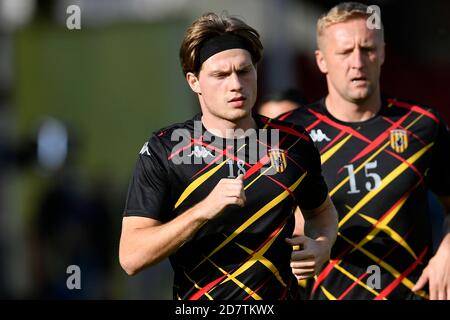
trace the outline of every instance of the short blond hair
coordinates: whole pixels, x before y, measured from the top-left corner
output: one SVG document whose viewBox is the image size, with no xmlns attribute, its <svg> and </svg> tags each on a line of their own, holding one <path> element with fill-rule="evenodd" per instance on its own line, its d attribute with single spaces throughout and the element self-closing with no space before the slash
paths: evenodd
<svg viewBox="0 0 450 320">
<path fill-rule="evenodd" d="M 324 14 L 318 19 L 317 24 L 317 29 L 316 38 L 318 47 L 320 47 L 319 43 L 320 43 L 319 39 L 323 35 L 325 30 L 332 25 L 352 20 L 353 19 L 367 19 L 373 14 L 368 12 L 368 6 L 364 4 L 357 2 L 343 2 L 331 8 L 328 12 Z M 384 40 L 384 28 L 382 22 L 380 31 L 382 39 Z"/>
</svg>

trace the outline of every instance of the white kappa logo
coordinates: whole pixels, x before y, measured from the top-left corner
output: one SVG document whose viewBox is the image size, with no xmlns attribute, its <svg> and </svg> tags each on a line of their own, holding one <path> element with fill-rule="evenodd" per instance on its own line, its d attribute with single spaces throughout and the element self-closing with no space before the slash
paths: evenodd
<svg viewBox="0 0 450 320">
<path fill-rule="evenodd" d="M 312 131 L 311 129 L 310 135 L 313 141 L 316 142 L 321 142 L 324 140 L 326 141 L 330 141 L 330 138 L 324 133 L 323 133 L 321 129 L 313 129 Z"/>
<path fill-rule="evenodd" d="M 203 146 L 196 146 L 198 145 L 194 146 L 194 150 L 188 155 L 188 157 L 192 157 L 193 155 L 196 157 L 200 157 L 205 158 L 209 156 L 213 157 L 213 154 Z"/>
<path fill-rule="evenodd" d="M 139 153 L 142 155 L 145 154 L 149 156 L 150 156 L 150 154 L 148 146 L 148 142 L 146 142 L 141 149 Z"/>
</svg>

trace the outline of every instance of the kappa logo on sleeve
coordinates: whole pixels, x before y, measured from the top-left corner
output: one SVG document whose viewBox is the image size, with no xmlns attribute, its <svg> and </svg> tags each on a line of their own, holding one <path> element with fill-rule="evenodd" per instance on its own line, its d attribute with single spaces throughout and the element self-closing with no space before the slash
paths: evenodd
<svg viewBox="0 0 450 320">
<path fill-rule="evenodd" d="M 141 149 L 139 153 L 139 154 L 144 155 L 144 154 L 150 156 L 150 154 L 148 146 L 148 142 L 146 142 Z"/>
</svg>

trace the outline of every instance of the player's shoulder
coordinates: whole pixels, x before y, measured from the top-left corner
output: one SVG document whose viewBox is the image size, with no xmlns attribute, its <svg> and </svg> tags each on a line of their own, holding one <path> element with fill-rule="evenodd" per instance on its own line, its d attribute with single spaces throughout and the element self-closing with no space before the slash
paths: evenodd
<svg viewBox="0 0 450 320">
<path fill-rule="evenodd" d="M 325 107 L 325 97 L 322 98 L 311 103 L 307 104 L 303 107 L 303 111 L 311 113 L 311 112 L 324 113 Z"/>
<path fill-rule="evenodd" d="M 269 118 L 262 115 L 255 115 L 254 117 L 259 124 L 259 128 L 264 128 L 270 130 L 278 130 L 283 133 L 289 135 L 295 136 L 303 139 L 309 142 L 310 138 L 309 135 L 303 125 L 296 123 L 284 120 L 276 119 Z"/>
<path fill-rule="evenodd" d="M 404 113 L 409 112 L 416 113 L 426 117 L 438 124 L 443 121 L 442 117 L 436 108 L 427 104 L 413 100 L 395 97 L 391 97 L 383 96 L 383 99 L 389 110 L 390 109 L 394 108 L 397 110 Z"/>
<path fill-rule="evenodd" d="M 166 145 L 171 145 L 178 142 L 180 136 L 188 134 L 190 135 L 192 131 L 193 132 L 197 121 L 197 125 L 201 127 L 201 114 L 197 114 L 192 118 L 186 121 L 182 122 L 175 123 L 159 129 L 153 132 L 150 136 L 148 142 L 151 143 L 160 143 Z"/>
<path fill-rule="evenodd" d="M 183 138 L 183 141 L 190 140 L 195 125 L 195 121 L 201 121 L 201 115 L 197 113 L 193 118 L 183 122 L 175 123 L 159 129 L 151 133 L 151 134 L 147 139 L 141 149 L 140 154 L 145 155 L 153 154 L 161 156 L 170 152 L 176 144 L 178 144 Z"/>
<path fill-rule="evenodd" d="M 280 117 L 284 121 L 297 124 L 301 124 L 305 126 L 309 125 L 311 121 L 315 121 L 316 118 L 325 113 L 324 108 L 324 98 L 316 101 L 315 102 L 300 106 L 300 107 Z"/>
<path fill-rule="evenodd" d="M 192 118 L 186 121 L 182 122 L 175 123 L 168 126 L 162 128 L 153 132 L 152 137 L 157 137 L 160 139 L 169 139 L 170 141 L 170 138 L 175 131 L 182 131 L 184 130 L 191 131 L 194 129 L 196 121 L 201 127 L 201 114 L 197 114 Z"/>
</svg>

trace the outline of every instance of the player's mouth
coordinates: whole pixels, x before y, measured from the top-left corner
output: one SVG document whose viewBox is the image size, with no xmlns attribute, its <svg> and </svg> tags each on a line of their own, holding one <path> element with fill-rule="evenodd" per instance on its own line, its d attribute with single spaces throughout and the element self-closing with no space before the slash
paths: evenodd
<svg viewBox="0 0 450 320">
<path fill-rule="evenodd" d="M 357 77 L 351 78 L 351 83 L 357 86 L 362 86 L 367 85 L 368 81 L 366 77 L 362 76 Z"/>
<path fill-rule="evenodd" d="M 228 103 L 230 103 L 233 107 L 238 108 L 239 108 L 243 107 L 246 99 L 246 97 L 242 96 L 236 96 L 229 100 Z"/>
</svg>

